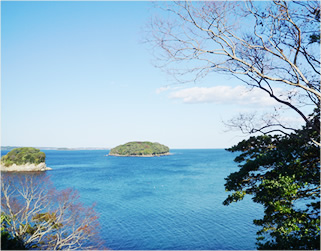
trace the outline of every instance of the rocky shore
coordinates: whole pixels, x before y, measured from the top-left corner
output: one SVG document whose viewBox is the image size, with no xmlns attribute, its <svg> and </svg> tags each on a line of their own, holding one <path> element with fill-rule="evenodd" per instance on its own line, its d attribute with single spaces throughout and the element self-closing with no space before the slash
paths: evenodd
<svg viewBox="0 0 321 251">
<path fill-rule="evenodd" d="M 171 153 L 165 153 L 163 154 L 147 155 L 125 155 L 113 154 L 109 154 L 105 156 L 110 156 L 125 157 L 159 157 L 163 156 L 172 155 Z"/>
<path fill-rule="evenodd" d="M 52 170 L 52 168 L 48 167 L 47 167 L 45 163 L 41 163 L 36 165 L 37 164 L 33 164 L 27 163 L 28 164 L 18 165 L 14 164 L 10 166 L 4 166 L 1 162 L 0 167 L 0 171 L 11 172 L 26 172 L 41 171 Z"/>
</svg>

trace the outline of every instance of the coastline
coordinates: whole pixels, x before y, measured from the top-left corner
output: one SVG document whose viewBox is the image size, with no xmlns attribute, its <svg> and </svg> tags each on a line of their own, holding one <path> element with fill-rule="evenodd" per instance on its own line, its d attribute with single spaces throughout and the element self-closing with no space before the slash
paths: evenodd
<svg viewBox="0 0 321 251">
<path fill-rule="evenodd" d="M 171 153 L 165 153 L 165 154 L 145 155 L 125 155 L 113 154 L 109 154 L 105 156 L 109 156 L 124 157 L 155 157 L 168 156 L 173 154 Z"/>
<path fill-rule="evenodd" d="M 41 171 L 52 170 L 52 168 L 48 167 L 47 167 L 45 163 L 41 163 L 37 165 L 35 164 L 29 163 L 21 165 L 12 164 L 12 165 L 7 167 L 1 163 L 0 166 L 0 171 L 7 172 L 26 172 Z"/>
</svg>

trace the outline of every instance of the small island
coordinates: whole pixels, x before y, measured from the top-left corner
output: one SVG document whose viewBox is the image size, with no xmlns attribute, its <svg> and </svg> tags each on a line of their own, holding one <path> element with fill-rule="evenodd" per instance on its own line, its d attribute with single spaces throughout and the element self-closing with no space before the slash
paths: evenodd
<svg viewBox="0 0 321 251">
<path fill-rule="evenodd" d="M 12 150 L 1 158 L 1 162 L 0 169 L 2 171 L 10 171 L 14 172 L 23 171 L 42 171 L 51 170 L 51 168 L 47 167 L 45 163 L 45 160 L 46 156 L 44 152 L 42 152 L 38 149 L 30 147 L 22 147 L 20 148 L 16 148 Z"/>
<path fill-rule="evenodd" d="M 169 155 L 169 148 L 166 146 L 158 143 L 146 142 L 148 141 L 142 142 L 137 141 L 133 142 L 129 142 L 111 149 L 109 153 L 110 156 L 124 156 L 145 157 L 149 157 L 160 156 Z"/>
</svg>

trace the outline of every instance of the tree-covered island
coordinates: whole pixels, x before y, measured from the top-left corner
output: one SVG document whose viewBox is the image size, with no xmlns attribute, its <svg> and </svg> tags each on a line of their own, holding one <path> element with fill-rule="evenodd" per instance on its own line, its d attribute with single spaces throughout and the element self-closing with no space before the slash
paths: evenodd
<svg viewBox="0 0 321 251">
<path fill-rule="evenodd" d="M 1 171 L 41 171 L 50 170 L 52 169 L 46 166 L 45 161 L 46 156 L 44 152 L 42 152 L 38 149 L 31 147 L 23 147 L 19 148 L 15 148 L 5 155 L 1 157 Z"/>
<path fill-rule="evenodd" d="M 137 141 L 133 142 L 129 142 L 111 149 L 109 153 L 109 155 L 114 156 L 129 156 L 148 157 L 168 155 L 169 155 L 169 147 L 166 146 L 158 143 L 146 142 L 142 142 Z"/>
</svg>

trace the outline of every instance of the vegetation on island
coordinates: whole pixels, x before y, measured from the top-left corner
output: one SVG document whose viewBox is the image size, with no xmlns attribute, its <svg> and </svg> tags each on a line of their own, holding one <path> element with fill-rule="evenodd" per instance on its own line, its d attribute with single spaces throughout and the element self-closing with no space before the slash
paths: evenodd
<svg viewBox="0 0 321 251">
<path fill-rule="evenodd" d="M 117 146 L 117 147 L 111 149 L 109 153 L 109 155 L 123 156 L 156 156 L 165 155 L 169 153 L 169 148 L 166 146 L 159 143 L 154 143 L 144 141 L 146 142 L 129 142 L 125 144 Z"/>
<path fill-rule="evenodd" d="M 38 149 L 31 147 L 22 147 L 20 148 L 16 148 L 12 150 L 1 158 L 1 163 L 6 166 L 10 166 L 14 164 L 19 165 L 23 165 L 28 163 L 33 164 L 39 164 L 45 162 L 46 155 Z"/>
</svg>

